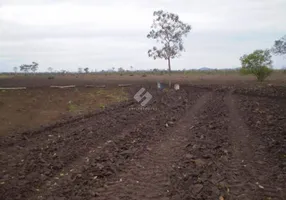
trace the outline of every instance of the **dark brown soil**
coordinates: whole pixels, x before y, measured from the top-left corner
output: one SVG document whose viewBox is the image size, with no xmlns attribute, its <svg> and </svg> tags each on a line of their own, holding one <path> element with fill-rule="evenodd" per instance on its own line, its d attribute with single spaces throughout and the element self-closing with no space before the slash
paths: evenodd
<svg viewBox="0 0 286 200">
<path fill-rule="evenodd" d="M 172 172 L 172 179 L 170 199 L 260 199 L 285 199 L 286 186 L 285 181 L 286 175 L 285 160 L 285 127 L 285 104 L 280 100 L 274 100 L 271 98 L 257 98 L 244 96 L 235 96 L 230 93 L 216 93 L 198 117 L 189 138 L 189 143 L 185 148 L 185 153 L 180 162 L 177 162 Z M 266 113 L 272 114 L 273 118 L 271 118 L 272 128 L 269 126 Z M 270 112 L 257 112 L 259 104 L 261 109 L 267 110 Z M 264 103 L 261 106 L 258 102 L 259 99 Z M 261 129 L 257 129 L 257 121 Z M 276 110 L 272 109 L 276 106 Z M 275 150 L 269 151 L 274 148 Z"/>
<path fill-rule="evenodd" d="M 286 128 L 286 110 L 284 90 L 278 94 L 273 92 L 269 94 L 252 91 L 230 87 L 206 86 L 182 86 L 179 91 L 170 90 L 160 91 L 153 87 L 146 87 L 153 96 L 152 100 L 144 109 L 133 99 L 107 108 L 102 111 L 76 117 L 37 130 L 11 134 L 1 137 L 0 186 L 1 199 L 58 199 L 95 199 L 156 199 L 160 200 L 203 199 L 286 199 L 286 164 L 285 132 Z M 138 87 L 130 88 L 130 93 L 135 93 Z"/>
</svg>

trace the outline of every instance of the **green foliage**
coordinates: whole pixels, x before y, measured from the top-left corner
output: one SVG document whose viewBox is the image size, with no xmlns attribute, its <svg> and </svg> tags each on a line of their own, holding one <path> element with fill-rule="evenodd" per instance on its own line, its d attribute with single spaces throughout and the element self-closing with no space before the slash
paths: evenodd
<svg viewBox="0 0 286 200">
<path fill-rule="evenodd" d="M 71 101 L 69 101 L 68 104 L 68 111 L 71 112 L 75 112 L 78 108 L 78 106 Z"/>
<path fill-rule="evenodd" d="M 102 103 L 100 105 L 99 103 L 99 107 L 102 109 L 105 109 L 105 105 Z"/>
<path fill-rule="evenodd" d="M 273 71 L 272 69 L 265 66 L 260 67 L 262 68 L 257 69 L 253 68 L 255 69 L 248 69 L 242 68 L 241 70 L 241 74 L 245 75 L 252 74 L 256 76 L 257 80 L 262 82 L 263 81 L 269 76 L 270 76 Z"/>
<path fill-rule="evenodd" d="M 240 59 L 242 66 L 241 71 L 240 69 L 241 74 L 247 75 L 245 74 L 252 74 L 256 77 L 258 81 L 264 81 L 272 72 L 272 64 L 271 55 L 269 50 L 255 50 L 254 52 L 248 55 L 243 55 Z"/>
</svg>

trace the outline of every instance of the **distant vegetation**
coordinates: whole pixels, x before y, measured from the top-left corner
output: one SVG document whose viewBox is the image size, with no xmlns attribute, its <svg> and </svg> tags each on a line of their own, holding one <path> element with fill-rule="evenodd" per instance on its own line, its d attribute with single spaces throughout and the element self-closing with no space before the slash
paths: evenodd
<svg viewBox="0 0 286 200">
<path fill-rule="evenodd" d="M 0 73 L 0 78 L 7 78 L 15 76 L 35 76 L 44 77 L 50 80 L 57 79 L 57 77 L 70 76 L 80 79 L 81 77 L 88 76 L 90 77 L 95 76 L 118 76 L 123 78 L 133 76 L 139 77 L 143 79 L 153 76 L 168 76 L 169 73 L 168 70 L 162 69 L 140 70 L 126 70 L 122 67 L 118 67 L 121 69 L 113 70 L 91 71 L 87 73 L 70 72 L 65 70 L 62 70 L 50 72 L 46 72 L 28 73 L 20 72 L 16 74 L 11 72 L 9 73 Z M 210 76 L 215 75 L 222 76 L 233 76 L 231 75 L 239 76 L 241 73 L 241 68 L 225 69 L 212 69 L 202 67 L 204 68 L 196 69 L 172 70 L 172 74 L 175 75 L 185 77 L 185 78 L 195 76 L 206 76 L 206 75 Z M 273 69 L 273 73 L 277 74 L 286 75 L 286 70 L 284 69 L 277 70 Z"/>
<path fill-rule="evenodd" d="M 180 56 L 180 52 L 184 50 L 182 38 L 190 32 L 191 26 L 180 21 L 179 16 L 175 14 L 160 10 L 154 12 L 153 15 L 155 18 L 151 27 L 151 30 L 147 36 L 150 39 L 154 39 L 161 44 L 159 47 L 154 47 L 148 51 L 148 56 L 156 59 L 158 58 L 168 60 L 168 70 L 153 69 L 149 70 L 134 70 L 133 66 L 124 69 L 123 67 L 116 67 L 98 72 L 87 67 L 79 67 L 77 72 L 71 72 L 64 70 L 55 70 L 51 67 L 47 67 L 47 72 L 37 72 L 39 64 L 35 62 L 31 64 L 24 64 L 18 67 L 13 67 L 14 73 L 0 73 L 2 79 L 6 75 L 21 75 L 23 74 L 28 75 L 32 73 L 40 75 L 48 75 L 48 79 L 54 79 L 56 75 L 75 75 L 77 78 L 85 74 L 103 74 L 106 76 L 115 74 L 119 74 L 121 76 L 130 76 L 139 75 L 142 77 L 146 77 L 149 75 L 165 75 L 171 72 L 171 59 Z M 277 55 L 286 55 L 286 35 L 280 39 L 275 41 L 271 50 L 256 50 L 252 53 L 243 55 L 240 59 L 241 63 L 241 67 L 237 68 L 223 69 L 212 69 L 207 67 L 203 67 L 199 69 L 181 70 L 173 70 L 172 74 L 194 75 L 201 74 L 237 74 L 240 72 L 241 74 L 254 75 L 258 81 L 264 81 L 273 71 L 286 73 L 286 67 L 280 70 L 276 70 L 272 69 L 271 53 Z"/>
<path fill-rule="evenodd" d="M 24 64 L 19 67 L 20 69 L 20 71 L 22 71 L 26 73 L 29 73 L 31 70 L 34 74 L 38 69 L 38 63 L 34 62 L 31 62 L 33 63 L 29 65 L 28 64 Z M 15 71 L 17 70 L 14 66 L 14 71 Z"/>
<path fill-rule="evenodd" d="M 285 36 L 278 40 L 276 40 L 272 49 L 272 52 L 276 55 L 286 55 L 286 34 Z"/>
<path fill-rule="evenodd" d="M 72 72 L 64 70 L 49 72 L 36 72 L 37 75 L 49 76 L 60 75 L 58 76 L 72 75 L 76 76 L 95 75 L 104 75 L 108 76 L 111 75 L 132 76 L 137 75 L 142 76 L 143 74 L 150 75 L 168 75 L 168 70 L 163 69 L 159 69 L 141 70 L 126 70 L 122 67 L 121 67 L 116 70 L 105 70 L 99 71 L 93 72 L 95 71 L 90 71 L 87 73 Z M 201 68 L 197 69 L 190 69 L 176 70 L 172 70 L 173 75 L 174 74 L 189 75 L 206 74 L 239 74 L 240 68 L 226 69 L 220 69 L 204 68 Z M 33 75 L 33 73 L 28 73 L 18 72 L 16 75 L 20 76 L 21 75 Z M 14 75 L 16 74 L 15 73 L 8 73 L 3 73 L 1 74 Z"/>
</svg>

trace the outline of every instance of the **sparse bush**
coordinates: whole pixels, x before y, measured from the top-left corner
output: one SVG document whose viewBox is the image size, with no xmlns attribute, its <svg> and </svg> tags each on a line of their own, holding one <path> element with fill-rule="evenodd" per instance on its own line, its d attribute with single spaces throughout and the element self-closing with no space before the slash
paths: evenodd
<svg viewBox="0 0 286 200">
<path fill-rule="evenodd" d="M 147 74 L 144 73 L 142 76 L 143 77 L 147 77 Z"/>
<path fill-rule="evenodd" d="M 273 71 L 273 70 L 265 66 L 260 67 L 262 68 L 257 69 L 253 69 L 249 70 L 249 69 L 242 68 L 240 72 L 242 73 L 240 74 L 246 75 L 251 74 L 255 75 L 258 81 L 263 81 L 269 76 L 270 76 Z"/>
<path fill-rule="evenodd" d="M 130 74 L 129 76 L 134 76 L 134 74 Z"/>
<path fill-rule="evenodd" d="M 240 58 L 241 64 L 242 62 L 242 67 L 240 71 L 243 75 L 251 74 L 255 76 L 256 76 L 257 80 L 260 81 L 264 81 L 272 72 L 272 64 L 271 55 L 269 50 L 257 50 L 252 53 L 248 55 L 245 55 Z"/>
<path fill-rule="evenodd" d="M 49 76 L 48 79 L 50 80 L 56 78 L 53 76 Z"/>
<path fill-rule="evenodd" d="M 105 105 L 101 103 L 99 106 L 101 109 L 105 109 Z"/>
<path fill-rule="evenodd" d="M 68 111 L 71 112 L 75 112 L 77 109 L 77 105 L 75 104 L 71 101 L 69 101 L 68 104 Z"/>
</svg>

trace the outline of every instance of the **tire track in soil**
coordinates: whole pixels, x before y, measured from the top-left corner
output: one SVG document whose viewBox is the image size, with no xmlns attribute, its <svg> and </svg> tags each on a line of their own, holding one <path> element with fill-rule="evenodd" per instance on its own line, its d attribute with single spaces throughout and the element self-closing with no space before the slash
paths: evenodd
<svg viewBox="0 0 286 200">
<path fill-rule="evenodd" d="M 124 140 L 129 137 L 131 132 L 133 132 L 140 127 L 144 126 L 150 119 L 154 119 L 153 115 L 158 116 L 157 112 L 151 109 L 151 110 L 146 112 L 138 110 L 129 107 L 128 109 L 132 112 L 137 112 L 139 116 L 132 116 L 133 120 L 132 124 L 127 122 L 125 123 L 131 125 L 123 127 L 119 134 L 114 135 L 114 137 L 109 138 L 89 148 L 88 152 L 73 162 L 69 164 L 62 169 L 60 173 L 48 179 L 43 185 L 40 191 L 44 191 L 45 194 L 55 190 L 71 178 L 68 174 L 81 174 L 84 170 L 83 165 L 88 164 L 90 159 L 101 153 L 110 146 L 114 147 L 118 150 L 116 142 Z M 41 193 L 39 192 L 34 195 L 35 196 L 30 196 L 29 199 L 41 199 Z"/>
<path fill-rule="evenodd" d="M 252 133 L 258 136 L 263 144 L 260 148 L 264 151 L 260 152 L 267 152 L 267 154 L 261 156 L 265 156 L 264 161 L 272 163 L 272 174 L 268 177 L 270 182 L 277 182 L 284 187 L 286 191 L 286 182 L 285 184 L 286 176 L 286 130 L 286 105 L 284 100 L 278 99 L 269 98 L 261 97 L 249 97 L 240 95 L 237 99 L 239 100 L 238 104 L 246 124 L 248 126 Z"/>
<path fill-rule="evenodd" d="M 170 182 L 168 175 L 173 163 L 182 153 L 183 147 L 186 142 L 186 138 L 189 133 L 194 117 L 201 108 L 209 100 L 209 94 L 205 94 L 200 98 L 197 101 L 186 114 L 172 129 L 168 130 L 166 134 L 163 137 L 157 138 L 149 145 L 148 151 L 146 151 L 136 159 L 133 160 L 117 177 L 105 184 L 105 186 L 97 195 L 97 199 L 103 200 L 121 199 L 131 200 L 134 199 L 138 200 L 149 199 L 168 199 L 168 186 Z"/>
<path fill-rule="evenodd" d="M 61 172 L 63 168 L 69 168 L 78 163 L 78 157 L 83 156 L 88 152 L 93 152 L 92 146 L 99 146 L 116 135 L 119 130 L 123 128 L 123 133 L 129 130 L 124 129 L 125 124 L 129 124 L 133 123 L 138 124 L 143 116 L 147 117 L 153 114 L 153 111 L 147 113 L 147 115 L 140 111 L 134 110 L 128 111 L 129 115 L 125 115 L 123 111 L 129 108 L 124 106 L 125 107 L 118 107 L 113 115 L 108 114 L 108 113 L 100 115 L 103 118 L 90 118 L 79 123 L 68 125 L 45 134 L 51 134 L 51 136 L 58 135 L 61 137 L 55 137 L 42 141 L 41 139 L 33 141 L 31 145 L 25 141 L 24 141 L 26 148 L 22 151 L 20 155 L 16 155 L 19 149 L 12 149 L 9 151 L 2 150 L 1 155 L 2 158 L 1 163 L 1 178 L 1 182 L 6 184 L 1 185 L 0 190 L 2 194 L 10 199 L 24 199 L 32 193 L 39 191 L 40 185 L 44 182 L 49 182 L 51 179 L 60 177 Z M 2 168 L 8 164 L 9 168 Z M 101 129 L 97 129 L 95 128 L 100 125 Z"/>
<path fill-rule="evenodd" d="M 94 190 L 99 187 L 102 187 L 106 179 L 115 175 L 120 168 L 124 167 L 125 162 L 131 159 L 131 161 L 133 156 L 147 149 L 145 142 L 155 137 L 158 133 L 162 133 L 166 128 L 163 126 L 169 121 L 176 121 L 182 114 L 185 110 L 188 102 L 187 93 L 183 90 L 180 92 L 169 92 L 160 99 L 157 103 L 159 110 L 158 114 L 149 118 L 147 117 L 148 120 L 132 131 L 127 136 L 122 138 L 117 141 L 113 139 L 112 145 L 105 145 L 106 149 L 101 149 L 101 151 L 87 163 L 82 163 L 81 169 L 77 172 L 72 174 L 67 178 L 53 189 L 46 192 L 39 192 L 36 196 L 41 199 L 66 197 L 69 199 L 90 199 L 85 196 L 94 196 Z M 196 99 L 200 92 L 192 92 L 192 98 Z M 171 104 L 168 106 L 168 99 L 172 99 Z M 189 104 L 194 103 L 191 100 Z M 163 98 L 167 96 L 169 98 Z"/>
<path fill-rule="evenodd" d="M 71 174 L 81 174 L 84 170 L 82 166 L 89 163 L 89 160 L 101 153 L 110 146 L 114 146 L 117 150 L 117 144 L 113 141 L 118 141 L 123 140 L 128 137 L 129 137 L 129 133 L 135 131 L 136 128 L 142 126 L 145 122 L 142 123 L 141 119 L 131 126 L 123 128 L 123 129 L 120 134 L 119 134 L 114 137 L 110 138 L 110 140 L 106 140 L 106 141 L 94 146 L 93 148 L 90 148 L 88 152 L 84 155 L 73 162 L 67 165 L 64 169 L 60 171 L 60 173 L 50 178 L 46 181 L 45 182 L 39 190 L 40 191 L 44 191 L 43 197 L 44 196 L 46 196 L 46 193 L 50 193 L 55 190 L 62 186 L 63 184 L 71 179 L 76 178 L 76 176 L 71 177 L 70 173 Z M 42 199 L 42 193 L 38 192 L 34 195 L 29 197 L 29 199 Z M 115 168 L 113 171 L 116 172 Z"/>
<path fill-rule="evenodd" d="M 228 189 L 227 195 L 229 199 L 269 199 L 273 200 L 278 199 L 285 199 L 286 197 L 281 188 L 277 187 L 278 184 L 273 182 L 269 182 L 269 177 L 272 173 L 272 165 L 265 160 L 267 153 L 260 148 L 262 144 L 259 137 L 248 130 L 248 128 L 241 117 L 237 108 L 236 107 L 236 98 L 229 93 L 226 98 L 225 102 L 229 109 L 230 117 L 229 133 L 231 138 L 232 146 L 232 155 L 228 163 L 225 163 L 226 182 Z"/>
<path fill-rule="evenodd" d="M 211 99 L 198 114 L 192 127 L 191 132 L 188 136 L 186 145 L 184 145 L 182 154 L 180 158 L 177 162 L 173 164 L 173 168 L 170 174 L 170 179 L 171 183 L 169 187 L 169 198 L 173 200 L 194 200 L 217 199 L 224 193 L 221 184 L 225 178 L 224 176 L 224 172 L 219 164 L 228 154 L 227 149 L 230 147 L 228 134 L 226 134 L 228 129 L 228 114 L 226 105 L 222 103 L 225 95 L 223 92 L 214 92 Z"/>
</svg>

